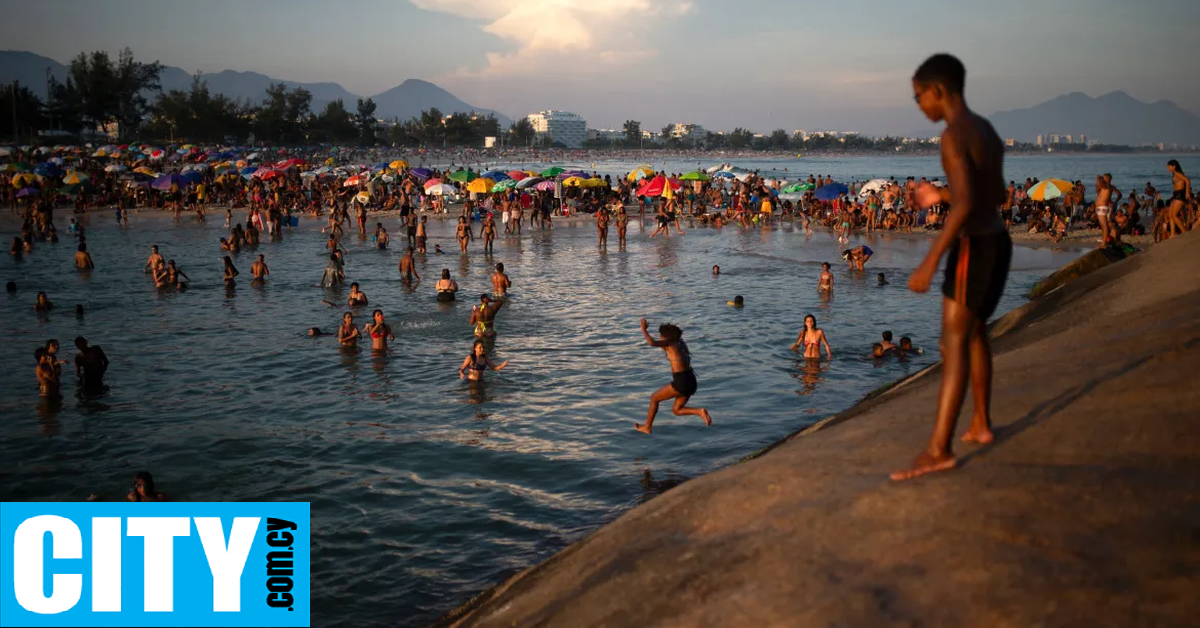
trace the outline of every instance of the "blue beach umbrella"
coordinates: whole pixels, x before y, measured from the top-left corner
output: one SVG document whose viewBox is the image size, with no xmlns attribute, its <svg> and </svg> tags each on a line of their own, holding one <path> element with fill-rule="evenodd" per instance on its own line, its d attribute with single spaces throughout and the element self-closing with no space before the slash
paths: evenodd
<svg viewBox="0 0 1200 628">
<path fill-rule="evenodd" d="M 828 201 L 833 200 L 848 193 L 848 187 L 840 183 L 834 183 L 820 187 L 816 190 L 815 195 L 816 199 L 823 201 Z"/>
<path fill-rule="evenodd" d="M 497 182 L 503 181 L 511 178 L 506 172 L 495 170 L 487 172 L 480 175 L 482 178 L 486 178 L 491 179 Z"/>
<path fill-rule="evenodd" d="M 188 182 L 186 178 L 177 174 L 166 174 L 155 179 L 151 184 L 152 188 L 165 191 L 170 189 L 173 184 L 182 188 L 186 186 Z"/>
</svg>

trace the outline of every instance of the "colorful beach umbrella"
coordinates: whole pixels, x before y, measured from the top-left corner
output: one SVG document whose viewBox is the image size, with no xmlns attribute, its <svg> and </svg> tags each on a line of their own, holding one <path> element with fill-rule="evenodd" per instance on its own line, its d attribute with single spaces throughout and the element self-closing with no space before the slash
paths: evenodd
<svg viewBox="0 0 1200 628">
<path fill-rule="evenodd" d="M 445 184 L 437 184 L 425 190 L 427 194 L 435 196 L 440 196 L 456 194 L 457 190 L 452 186 Z"/>
<path fill-rule="evenodd" d="M 673 196 L 673 191 L 678 189 L 682 186 L 669 180 L 661 174 L 650 179 L 646 180 L 643 184 L 635 193 L 639 196 L 663 196 L 669 198 Z"/>
<path fill-rule="evenodd" d="M 685 174 L 680 177 L 681 180 L 688 181 L 707 181 L 711 178 L 705 173 L 698 171 L 694 171 Z"/>
<path fill-rule="evenodd" d="M 479 177 L 478 173 L 468 170 L 460 170 L 450 174 L 447 178 L 454 181 L 461 182 L 469 182 Z"/>
<path fill-rule="evenodd" d="M 652 177 L 656 174 L 654 170 L 650 165 L 641 165 L 629 172 L 627 179 L 632 182 L 641 178 Z"/>
<path fill-rule="evenodd" d="M 26 187 L 19 190 L 16 195 L 17 198 L 21 198 L 39 194 L 40 193 L 40 189 L 33 187 Z"/>
<path fill-rule="evenodd" d="M 354 187 L 366 182 L 367 178 L 363 175 L 355 175 L 347 178 L 343 184 L 344 187 Z"/>
<path fill-rule="evenodd" d="M 38 180 L 36 175 L 29 173 L 19 173 L 14 176 L 11 181 L 13 188 L 19 188 L 31 184 L 36 183 Z"/>
<path fill-rule="evenodd" d="M 814 188 L 813 184 L 805 182 L 796 183 L 783 188 L 780 193 L 789 194 L 801 193 Z"/>
<path fill-rule="evenodd" d="M 124 164 L 112 164 L 103 168 L 107 172 L 122 172 L 128 169 Z"/>
<path fill-rule="evenodd" d="M 70 171 L 63 179 L 63 183 L 67 185 L 73 185 L 80 184 L 88 180 L 88 175 L 75 171 Z"/>
<path fill-rule="evenodd" d="M 151 187 L 157 190 L 167 191 L 174 185 L 178 186 L 181 188 L 186 187 L 188 182 L 182 175 L 176 174 L 165 174 L 158 177 L 151 182 Z"/>
<path fill-rule="evenodd" d="M 818 200 L 827 201 L 833 200 L 848 193 L 848 187 L 840 183 L 832 183 L 816 189 L 815 196 Z"/>
<path fill-rule="evenodd" d="M 490 192 L 502 192 L 516 187 L 519 181 L 514 179 L 506 179 L 496 183 L 492 188 Z"/>
<path fill-rule="evenodd" d="M 518 182 L 517 187 L 519 189 L 525 189 L 533 187 L 545 181 L 542 177 L 533 176 L 522 179 Z M 553 189 L 553 183 L 551 183 L 550 189 Z"/>
<path fill-rule="evenodd" d="M 496 181 L 492 179 L 484 177 L 478 177 L 470 182 L 467 187 L 467 192 L 480 193 L 488 193 L 495 186 Z"/>
<path fill-rule="evenodd" d="M 577 176 L 567 178 L 562 181 L 562 185 L 565 187 L 579 187 L 585 179 Z"/>
<path fill-rule="evenodd" d="M 532 175 L 525 171 L 515 170 L 508 173 L 508 178 L 520 181 Z"/>
<path fill-rule="evenodd" d="M 555 177 L 564 172 L 566 169 L 559 167 L 555 166 L 546 169 L 540 173 L 540 177 Z"/>
<path fill-rule="evenodd" d="M 389 168 L 394 170 L 398 170 L 409 167 L 409 163 L 404 160 L 394 160 L 389 164 Z"/>
<path fill-rule="evenodd" d="M 427 168 L 412 168 L 407 173 L 418 179 L 428 179 L 432 175 L 432 171 Z"/>
<path fill-rule="evenodd" d="M 480 177 L 484 178 L 488 178 L 498 182 L 510 178 L 508 174 L 504 172 L 496 170 L 491 171 L 487 172 L 481 174 Z"/>
<path fill-rule="evenodd" d="M 1044 201 L 1061 197 L 1070 192 L 1073 188 L 1073 184 L 1064 180 L 1051 178 L 1041 181 L 1030 189 L 1028 193 L 1029 198 L 1036 201 Z"/>
</svg>

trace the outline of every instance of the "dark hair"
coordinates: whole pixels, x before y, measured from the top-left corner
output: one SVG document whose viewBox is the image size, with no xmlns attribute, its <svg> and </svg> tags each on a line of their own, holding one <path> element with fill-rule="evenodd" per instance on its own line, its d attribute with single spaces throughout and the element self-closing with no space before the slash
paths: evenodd
<svg viewBox="0 0 1200 628">
<path fill-rule="evenodd" d="M 1172 159 L 1167 162 L 1167 165 L 1172 167 L 1180 174 L 1185 174 L 1180 165 L 1178 161 L 1174 159 Z"/>
<path fill-rule="evenodd" d="M 80 336 L 75 338 L 74 343 L 77 348 L 81 347 L 81 345 L 85 347 L 87 346 L 87 342 L 86 337 Z"/>
<path fill-rule="evenodd" d="M 358 282 L 352 282 L 350 286 L 352 287 L 350 288 L 358 288 L 359 286 Z"/>
<path fill-rule="evenodd" d="M 34 354 L 36 360 L 40 362 L 41 358 L 45 355 L 45 347 L 36 347 Z"/>
<path fill-rule="evenodd" d="M 924 84 L 941 84 L 949 94 L 962 94 L 964 89 L 966 72 L 965 67 L 959 59 L 947 53 L 939 53 L 930 57 L 919 66 L 913 76 L 913 81 Z"/>
<path fill-rule="evenodd" d="M 734 298 L 734 302 L 739 305 L 744 303 L 744 299 L 742 295 L 736 295 Z"/>
<path fill-rule="evenodd" d="M 449 279 L 450 277 L 450 273 L 449 269 L 443 269 L 441 273 L 441 278 L 444 279 Z"/>
<path fill-rule="evenodd" d="M 77 250 L 80 252 L 86 252 L 87 248 L 86 247 L 86 243 L 82 242 L 80 242 Z"/>
<path fill-rule="evenodd" d="M 906 345 L 911 346 L 911 340 L 908 336 L 903 336 L 900 340 L 900 344 L 902 347 Z"/>
<path fill-rule="evenodd" d="M 17 286 L 15 281 L 8 281 L 6 284 L 6 292 L 17 292 Z"/>
<path fill-rule="evenodd" d="M 497 263 L 495 269 L 500 272 L 504 272 L 504 264 L 502 263 Z"/>
<path fill-rule="evenodd" d="M 883 331 L 882 336 L 883 340 L 890 342 L 892 340 L 893 336 L 891 331 L 887 331 Z"/>
<path fill-rule="evenodd" d="M 380 309 L 375 309 L 372 313 L 372 318 L 373 320 L 375 316 L 383 314 L 383 311 Z"/>
<path fill-rule="evenodd" d="M 142 482 L 146 493 L 151 494 L 156 492 L 155 490 L 154 481 L 151 474 L 146 471 L 141 471 L 136 473 L 134 478 L 135 482 L 140 481 Z"/>
<path fill-rule="evenodd" d="M 677 325 L 666 323 L 659 326 L 659 332 L 662 337 L 671 341 L 676 341 L 680 339 L 682 335 L 682 331 Z"/>
</svg>

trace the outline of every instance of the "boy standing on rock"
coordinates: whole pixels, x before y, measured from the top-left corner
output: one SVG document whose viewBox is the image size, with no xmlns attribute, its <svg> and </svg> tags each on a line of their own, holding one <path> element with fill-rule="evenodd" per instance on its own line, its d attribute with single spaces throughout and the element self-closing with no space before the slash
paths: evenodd
<svg viewBox="0 0 1200 628">
<path fill-rule="evenodd" d="M 1002 295 L 1013 248 L 998 209 L 1006 197 L 1003 175 L 1003 143 L 989 122 L 968 109 L 963 96 L 966 69 L 958 59 L 948 54 L 936 54 L 925 61 L 913 76 L 914 97 L 920 109 L 931 121 L 948 123 L 941 137 L 941 155 L 949 186 L 940 190 L 925 182 L 916 191 L 916 200 L 924 209 L 945 201 L 951 205 L 940 235 L 933 243 L 925 259 L 909 278 L 909 289 L 919 293 L 927 291 L 943 254 L 949 252 L 943 287 L 943 319 L 942 328 L 943 374 L 934 429 L 929 445 L 916 458 L 909 469 L 891 474 L 892 480 L 903 480 L 956 467 L 951 441 L 970 375 L 975 406 L 972 422 L 962 441 L 984 444 L 993 441 L 990 420 L 992 357 L 985 325 Z"/>
</svg>

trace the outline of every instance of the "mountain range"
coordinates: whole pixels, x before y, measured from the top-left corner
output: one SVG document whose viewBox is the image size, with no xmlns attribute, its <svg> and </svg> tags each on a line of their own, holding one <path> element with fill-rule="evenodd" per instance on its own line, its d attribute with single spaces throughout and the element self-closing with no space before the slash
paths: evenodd
<svg viewBox="0 0 1200 628">
<path fill-rule="evenodd" d="M 1030 108 L 998 112 L 988 117 L 1000 136 L 1030 142 L 1034 141 L 1037 135 L 1086 135 L 1088 140 L 1108 144 L 1139 145 L 1145 143 L 1177 143 L 1183 145 L 1200 145 L 1200 116 L 1165 100 L 1152 103 L 1143 102 L 1122 91 L 1115 91 L 1095 98 L 1079 92 L 1066 94 Z"/>
<path fill-rule="evenodd" d="M 342 99 L 347 110 L 353 113 L 358 99 L 363 97 L 350 92 L 334 82 L 304 83 L 278 79 L 258 73 L 225 70 L 220 72 L 200 74 L 200 78 L 207 82 L 210 92 L 223 94 L 228 97 L 258 103 L 264 98 L 266 88 L 273 83 L 285 83 L 289 89 L 302 86 L 312 94 L 311 110 L 318 113 L 331 101 Z M 511 123 L 511 119 L 501 113 L 468 104 L 433 83 L 416 79 L 407 79 L 396 87 L 371 97 L 377 105 L 376 117 L 386 119 L 396 118 L 403 120 L 418 116 L 424 110 L 437 107 L 443 114 L 476 112 L 495 114 L 503 129 Z M 44 99 L 47 91 L 47 71 L 59 81 L 65 81 L 68 70 L 67 66 L 53 59 L 29 52 L 7 50 L 0 52 L 0 85 L 6 85 L 15 80 Z M 163 90 L 190 90 L 193 75 L 178 67 L 164 66 L 160 81 Z"/>
</svg>

